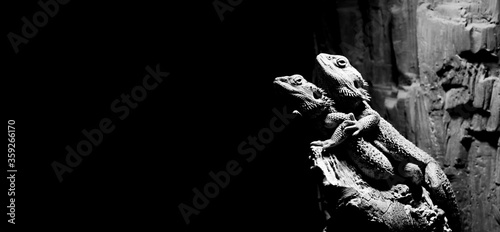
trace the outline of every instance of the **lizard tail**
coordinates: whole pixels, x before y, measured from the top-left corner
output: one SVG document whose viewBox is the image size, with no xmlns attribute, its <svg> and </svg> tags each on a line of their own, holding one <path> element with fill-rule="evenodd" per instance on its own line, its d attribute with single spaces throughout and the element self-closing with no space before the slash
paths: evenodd
<svg viewBox="0 0 500 232">
<path fill-rule="evenodd" d="M 440 169 L 437 163 L 432 162 L 427 165 L 425 172 L 425 179 L 430 191 L 431 198 L 439 207 L 445 211 L 445 214 L 449 221 L 449 224 L 453 232 L 457 232 L 462 231 L 462 225 L 460 217 L 460 213 L 455 194 L 454 193 L 450 181 L 446 177 L 445 173 Z"/>
</svg>

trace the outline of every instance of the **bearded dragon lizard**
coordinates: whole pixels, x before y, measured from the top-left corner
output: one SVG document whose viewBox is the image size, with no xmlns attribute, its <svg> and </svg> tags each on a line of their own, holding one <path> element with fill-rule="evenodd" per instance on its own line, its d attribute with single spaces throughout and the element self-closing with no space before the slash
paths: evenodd
<svg viewBox="0 0 500 232">
<path fill-rule="evenodd" d="M 364 88 L 368 86 L 361 75 L 349 62 L 344 56 L 321 53 L 316 57 L 319 76 L 315 81 L 318 86 L 324 88 L 336 103 L 336 109 L 341 112 L 348 113 L 353 113 L 358 121 L 350 122 L 351 126 L 345 133 L 354 131 L 353 134 L 359 134 L 368 141 L 372 140 L 381 143 L 379 149 L 383 148 L 388 149 L 383 153 L 390 154 L 393 159 L 403 163 L 412 163 L 417 165 L 423 171 L 425 184 L 431 195 L 431 199 L 436 202 L 438 206 L 444 210 L 447 217 L 450 221 L 450 225 L 454 231 L 461 231 L 461 226 L 459 210 L 450 182 L 436 161 L 428 154 L 409 141 L 403 136 L 388 122 L 369 106 L 370 96 Z"/>
</svg>

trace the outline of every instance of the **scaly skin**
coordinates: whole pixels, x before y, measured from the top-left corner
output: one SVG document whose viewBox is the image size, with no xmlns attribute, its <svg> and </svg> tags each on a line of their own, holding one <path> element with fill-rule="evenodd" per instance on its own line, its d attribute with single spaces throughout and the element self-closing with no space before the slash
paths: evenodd
<svg viewBox="0 0 500 232">
<path fill-rule="evenodd" d="M 338 111 L 346 113 L 353 113 L 358 121 L 353 130 L 359 131 L 367 141 L 376 140 L 380 142 L 383 147 L 385 147 L 394 160 L 404 163 L 412 163 L 417 165 L 424 173 L 424 180 L 427 188 L 431 194 L 432 200 L 436 202 L 439 207 L 443 208 L 447 217 L 450 221 L 450 225 L 454 231 L 461 231 L 461 226 L 459 210 L 451 184 L 437 162 L 428 154 L 409 141 L 396 130 L 392 125 L 382 118 L 369 106 L 368 102 L 370 98 L 367 92 L 364 88 L 368 85 L 363 79 L 361 75 L 349 62 L 345 57 L 338 55 L 331 55 L 322 53 L 317 56 L 317 60 L 319 75 L 316 81 L 319 87 L 326 89 L 334 101 L 340 103 L 335 105 Z"/>
<path fill-rule="evenodd" d="M 332 134 L 331 138 L 323 141 L 315 141 L 310 144 L 313 146 L 319 146 L 325 149 L 339 145 L 351 135 L 344 132 L 354 124 L 354 115 L 337 112 L 333 106 L 333 102 L 326 96 L 324 91 L 313 84 L 306 81 L 301 75 L 293 75 L 291 76 L 277 77 L 274 82 L 276 89 L 286 98 L 288 103 L 295 107 L 296 111 L 306 118 L 314 122 L 318 128 L 317 129 L 324 134 Z M 359 169 L 368 177 L 379 180 L 386 180 L 394 175 L 393 167 L 387 157 L 378 150 L 372 144 L 365 141 L 361 138 L 354 138 L 346 141 L 346 145 L 350 149 L 346 149 L 350 154 L 349 156 Z"/>
</svg>

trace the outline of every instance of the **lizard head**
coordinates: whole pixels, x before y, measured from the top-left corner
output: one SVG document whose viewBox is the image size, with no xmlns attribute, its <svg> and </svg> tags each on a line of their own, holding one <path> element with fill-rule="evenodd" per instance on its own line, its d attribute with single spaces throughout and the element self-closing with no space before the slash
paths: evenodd
<svg viewBox="0 0 500 232">
<path fill-rule="evenodd" d="M 365 89 L 368 85 L 364 80 L 359 72 L 352 66 L 347 58 L 343 56 L 339 55 L 333 55 L 322 53 L 316 56 L 317 63 L 320 69 L 322 74 L 326 77 L 324 81 L 328 85 L 328 89 L 335 93 L 344 98 L 347 97 L 360 98 L 363 100 L 369 101 L 370 97 L 368 93 Z"/>
<path fill-rule="evenodd" d="M 333 104 L 333 101 L 327 97 L 325 91 L 318 87 L 312 83 L 307 81 L 303 76 L 295 74 L 291 76 L 275 77 L 274 84 L 275 88 L 280 95 L 285 97 L 285 98 L 296 110 L 301 115 L 305 114 L 311 116 L 317 115 L 323 112 L 330 106 Z"/>
</svg>

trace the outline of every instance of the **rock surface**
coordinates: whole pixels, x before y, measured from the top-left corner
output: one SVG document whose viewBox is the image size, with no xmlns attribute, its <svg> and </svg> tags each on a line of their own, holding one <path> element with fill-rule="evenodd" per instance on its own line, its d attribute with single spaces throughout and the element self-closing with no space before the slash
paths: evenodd
<svg viewBox="0 0 500 232">
<path fill-rule="evenodd" d="M 374 188 L 372 184 L 368 184 L 359 174 L 358 170 L 349 164 L 347 157 L 340 152 L 323 152 L 319 149 L 312 149 L 313 169 L 318 170 L 319 176 L 322 180 L 319 184 L 319 191 L 321 207 L 327 217 L 327 226 L 324 231 L 341 231 L 345 230 L 354 231 L 362 231 L 366 230 L 399 232 L 420 231 L 438 232 L 451 231 L 441 210 L 434 206 L 428 192 L 423 188 L 424 198 L 416 201 L 412 196 L 407 185 L 397 184 L 388 189 L 382 189 Z"/>
<path fill-rule="evenodd" d="M 445 103 L 442 109 L 436 108 L 430 113 L 437 112 L 443 116 L 431 119 L 434 127 L 443 131 L 445 152 L 441 158 L 438 150 L 428 150 L 432 154 L 436 154 L 438 160 L 442 160 L 447 173 L 454 179 L 453 184 L 463 215 L 464 231 L 500 231 L 500 226 L 494 218 L 494 206 L 500 206 L 500 187 L 494 180 L 500 166 L 500 158 L 498 152 L 500 101 L 499 90 L 498 59 L 488 53 L 500 55 L 500 27 L 498 23 L 498 1 L 422 1 L 417 11 L 417 21 L 418 53 L 420 70 L 418 82 L 425 85 L 435 86 L 443 92 L 439 97 Z M 441 136 L 431 131 L 422 132 L 437 137 Z M 427 142 L 415 140 L 418 145 Z M 434 99 L 422 99 L 427 102 Z"/>
</svg>

